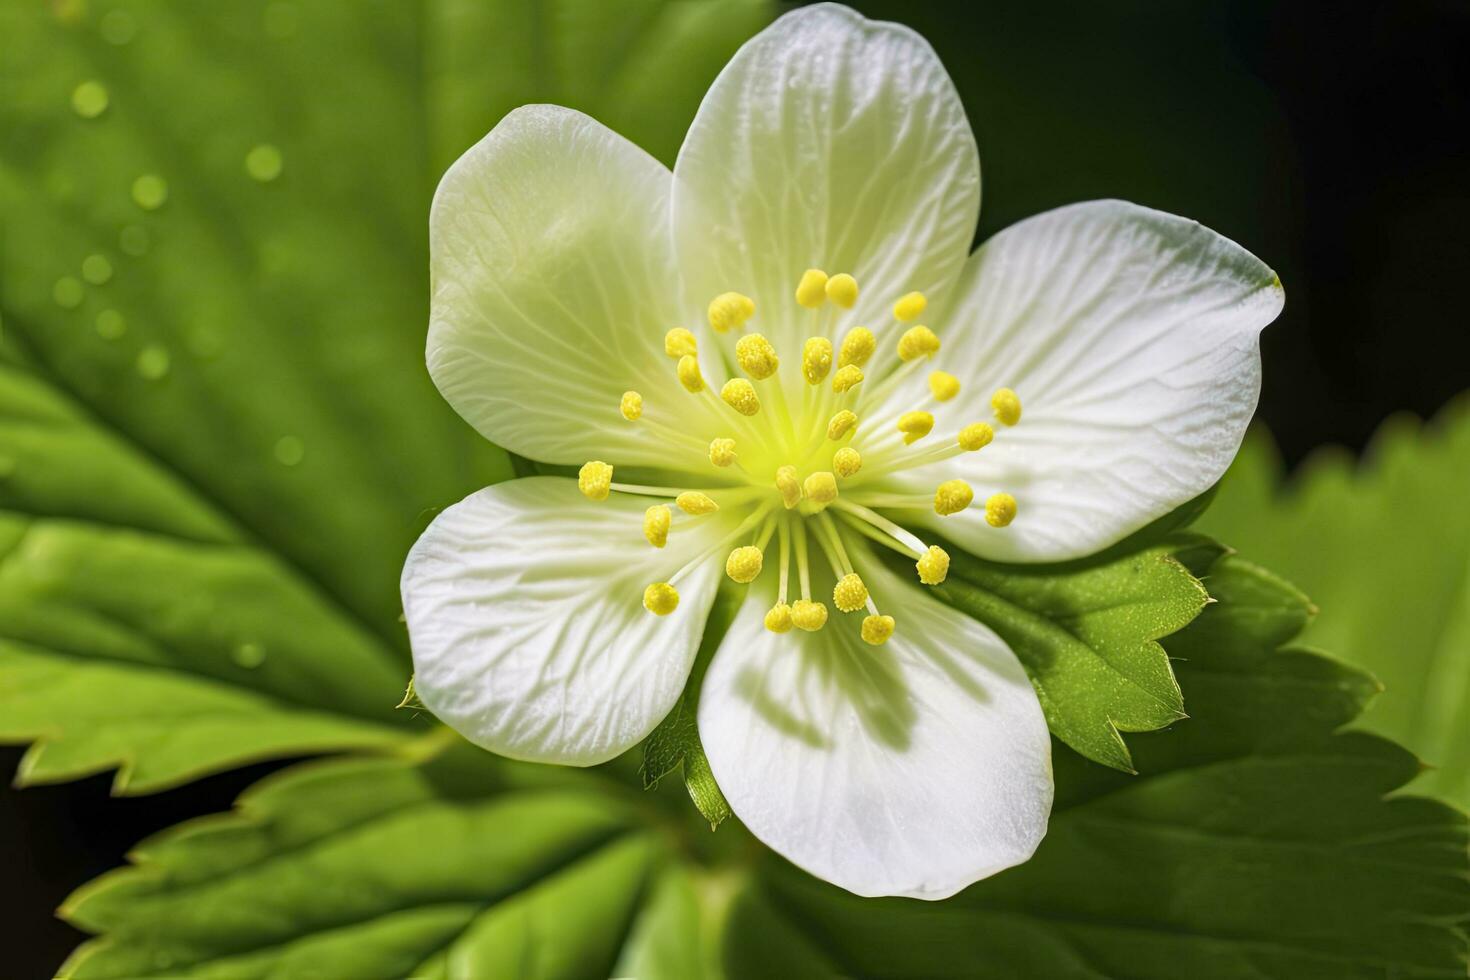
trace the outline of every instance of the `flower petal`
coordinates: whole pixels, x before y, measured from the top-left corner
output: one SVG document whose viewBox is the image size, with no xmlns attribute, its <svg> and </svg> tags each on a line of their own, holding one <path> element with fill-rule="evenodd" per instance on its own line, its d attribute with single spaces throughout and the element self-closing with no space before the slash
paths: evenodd
<svg viewBox="0 0 1470 980">
<path fill-rule="evenodd" d="M 649 500 L 617 494 L 597 504 L 581 497 L 573 480 L 534 476 L 483 489 L 439 514 L 410 552 L 402 576 L 402 597 L 414 655 L 415 691 L 436 716 L 475 744 L 514 759 L 588 766 L 608 760 L 641 741 L 669 711 L 685 685 L 719 581 L 720 561 L 701 561 L 678 586 L 682 601 L 669 616 L 654 616 L 641 605 L 646 585 L 666 580 L 684 564 L 719 541 L 732 521 L 722 513 L 675 525 L 666 548 L 652 549 L 642 535 L 642 513 Z"/>
<path fill-rule="evenodd" d="M 681 432 L 707 423 L 705 406 L 679 388 L 662 346 L 665 331 L 675 325 L 679 289 L 667 231 L 671 173 L 641 150 L 585 115 L 555 106 L 533 105 L 512 112 L 449 169 L 436 192 L 430 219 L 432 306 L 427 351 L 429 373 L 449 403 L 482 434 L 504 448 L 543 462 L 576 463 L 598 457 L 618 463 L 669 466 L 668 442 L 680 442 L 676 435 L 650 436 L 649 427 L 672 425 Z M 620 396 L 628 389 L 644 394 L 644 418 L 635 424 L 620 416 Z M 698 456 L 708 435 L 688 446 Z"/>
<path fill-rule="evenodd" d="M 681 270 L 697 303 L 729 289 L 749 293 L 759 303 L 753 327 L 787 348 L 812 331 L 811 319 L 793 300 L 798 279 L 807 267 L 854 274 L 862 290 L 857 305 L 843 323 L 877 326 L 890 321 L 893 301 L 910 290 L 938 292 L 957 276 L 972 243 L 979 205 L 979 164 L 973 136 L 954 86 L 928 43 L 904 26 L 867 20 L 844 6 L 818 3 L 783 16 L 740 49 L 706 95 L 677 159 L 674 212 Z"/>
<path fill-rule="evenodd" d="M 995 424 L 997 438 L 985 449 L 900 476 L 910 489 L 929 491 L 941 480 L 960 477 L 975 485 L 978 505 L 947 519 L 925 509 L 912 516 L 984 558 L 1017 561 L 1067 560 L 1097 552 L 1205 491 L 1221 477 L 1234 457 L 1257 402 L 1260 384 L 1259 334 L 1281 311 L 1285 296 L 1273 271 L 1240 246 L 1193 221 L 1121 201 L 1097 201 L 1055 209 L 1002 231 L 976 252 L 965 271 L 938 365 L 963 379 L 961 396 L 938 410 L 945 435 L 971 421 L 993 420 L 989 396 L 1003 385 L 1019 393 L 1024 414 L 1014 429 Z M 1020 509 L 1012 525 L 1000 530 L 987 526 L 980 503 L 995 490 L 1014 494 Z M 910 407 L 925 381 L 916 377 L 887 413 Z"/>
<path fill-rule="evenodd" d="M 699 731 L 715 776 L 736 814 L 762 841 L 803 869 L 859 895 L 939 899 L 1029 857 L 1044 834 L 1053 796 L 1049 736 L 1038 700 L 1014 654 L 987 627 L 939 603 L 888 571 L 853 542 L 852 558 L 884 610 L 898 620 L 897 632 L 884 646 L 867 646 L 858 637 L 859 614 L 835 616 L 820 632 L 773 634 L 762 627 L 766 599 L 746 601 L 719 649 L 703 684 L 698 717 Z"/>
</svg>

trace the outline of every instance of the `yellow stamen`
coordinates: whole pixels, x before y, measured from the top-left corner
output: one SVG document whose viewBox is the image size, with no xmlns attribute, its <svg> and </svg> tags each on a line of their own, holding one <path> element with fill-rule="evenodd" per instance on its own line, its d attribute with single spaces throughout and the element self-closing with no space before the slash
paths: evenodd
<svg viewBox="0 0 1470 980">
<path fill-rule="evenodd" d="M 747 380 L 738 378 L 727 381 L 720 391 L 721 399 L 738 413 L 748 417 L 756 415 L 760 410 L 760 402 L 752 383 Z"/>
<path fill-rule="evenodd" d="M 806 498 L 822 506 L 829 504 L 838 497 L 838 490 L 835 477 L 831 472 L 823 471 L 817 471 L 807 476 L 803 482 L 803 490 Z"/>
<path fill-rule="evenodd" d="M 798 303 L 802 306 L 809 309 L 818 309 L 827 301 L 826 288 L 828 280 L 826 273 L 821 270 L 813 268 L 805 271 L 802 276 L 796 289 L 795 296 Z"/>
<path fill-rule="evenodd" d="M 844 393 L 864 380 L 864 374 L 858 366 L 849 364 L 840 368 L 833 377 L 832 387 L 834 392 Z"/>
<path fill-rule="evenodd" d="M 934 425 L 934 416 L 926 411 L 910 411 L 901 415 L 897 423 L 898 430 L 904 434 L 904 444 L 911 444 L 929 433 Z"/>
<path fill-rule="evenodd" d="M 843 576 L 834 586 L 833 599 L 835 605 L 841 612 L 854 612 L 861 608 L 867 603 L 869 596 L 868 590 L 858 575 L 854 573 L 850 573 Z"/>
<path fill-rule="evenodd" d="M 711 463 L 718 467 L 727 467 L 735 463 L 737 457 L 735 440 L 730 438 L 716 438 L 711 441 L 709 449 L 709 458 Z"/>
<path fill-rule="evenodd" d="M 836 305 L 844 309 L 851 309 L 856 303 L 859 293 L 859 287 L 854 277 L 846 273 L 840 273 L 827 280 L 825 284 L 825 293 L 827 298 Z"/>
<path fill-rule="evenodd" d="M 794 466 L 786 465 L 778 468 L 775 475 L 775 484 L 782 497 L 785 508 L 789 510 L 795 508 L 802 498 L 802 488 Z"/>
<path fill-rule="evenodd" d="M 950 564 L 950 557 L 947 552 L 937 546 L 930 546 L 926 554 L 919 558 L 915 565 L 921 582 L 926 585 L 938 585 L 943 583 L 946 579 Z"/>
<path fill-rule="evenodd" d="M 894 304 L 893 311 L 894 317 L 901 322 L 912 322 L 922 315 L 927 306 L 927 299 L 923 293 L 915 291 L 904 295 Z"/>
<path fill-rule="evenodd" d="M 973 423 L 962 428 L 957 436 L 957 442 L 960 448 L 965 451 L 977 451 L 990 443 L 994 437 L 994 429 L 986 423 Z"/>
<path fill-rule="evenodd" d="M 838 476 L 845 478 L 855 475 L 862 468 L 862 460 L 860 454 L 855 450 L 849 447 L 844 447 L 835 453 L 832 460 L 833 468 Z"/>
<path fill-rule="evenodd" d="M 953 375 L 943 371 L 934 371 L 929 375 L 928 382 L 933 397 L 940 402 L 948 402 L 959 394 L 961 386 L 959 380 Z"/>
<path fill-rule="evenodd" d="M 992 395 L 991 404 L 996 418 L 1006 426 L 1014 426 L 1020 421 L 1022 410 L 1020 399 L 1014 391 L 1008 388 L 1000 388 Z"/>
<path fill-rule="evenodd" d="M 655 548 L 662 548 L 666 545 L 672 519 L 671 510 L 667 505 L 660 504 L 648 507 L 645 512 L 643 523 L 643 531 L 646 538 Z"/>
<path fill-rule="evenodd" d="M 881 645 L 891 638 L 895 630 L 896 622 L 892 616 L 874 614 L 866 617 L 862 624 L 860 634 L 863 641 L 871 645 Z"/>
<path fill-rule="evenodd" d="M 1014 497 L 1007 493 L 997 493 L 990 496 L 986 501 L 985 512 L 986 521 L 993 527 L 999 528 L 1007 526 L 1014 520 L 1017 514 L 1017 503 Z"/>
<path fill-rule="evenodd" d="M 677 366 L 677 376 L 682 386 L 690 393 L 698 393 L 704 390 L 704 382 L 696 355 L 683 355 L 679 360 Z"/>
<path fill-rule="evenodd" d="M 608 499 L 614 467 L 601 461 L 589 461 L 580 468 L 578 476 L 578 488 L 589 499 L 599 501 Z"/>
<path fill-rule="evenodd" d="M 794 625 L 803 631 L 812 632 L 822 629 L 828 618 L 828 612 L 825 604 L 807 599 L 800 599 L 791 605 L 791 617 Z"/>
<path fill-rule="evenodd" d="M 783 602 L 772 607 L 764 617 L 764 624 L 766 629 L 775 633 L 785 633 L 790 631 L 794 624 L 791 606 Z"/>
<path fill-rule="evenodd" d="M 728 292 L 719 295 L 710 301 L 707 310 L 708 320 L 712 328 L 721 333 L 740 326 L 755 313 L 754 301 L 740 293 Z"/>
<path fill-rule="evenodd" d="M 620 411 L 624 418 L 630 421 L 636 420 L 641 417 L 643 406 L 643 398 L 639 392 L 630 390 L 623 393 L 620 402 Z"/>
<path fill-rule="evenodd" d="M 679 327 L 669 330 L 666 334 L 664 340 L 664 349 L 667 356 L 677 359 L 687 355 L 697 355 L 697 340 L 692 332 L 685 328 Z"/>
<path fill-rule="evenodd" d="M 861 367 L 865 365 L 876 349 L 876 340 L 871 331 L 862 327 L 857 327 L 847 332 L 841 343 L 839 355 L 839 368 L 852 364 Z"/>
<path fill-rule="evenodd" d="M 844 409 L 834 414 L 830 420 L 827 431 L 827 435 L 830 440 L 836 441 L 841 439 L 856 426 L 859 420 L 856 414 L 850 410 Z"/>
<path fill-rule="evenodd" d="M 741 336 L 736 345 L 736 355 L 742 369 L 751 377 L 757 380 L 763 380 L 775 373 L 779 365 L 779 359 L 773 346 L 763 335 L 756 333 Z"/>
<path fill-rule="evenodd" d="M 679 596 L 677 591 L 670 583 L 653 583 L 646 587 L 643 594 L 643 604 L 646 609 L 656 615 L 665 616 L 673 612 L 679 603 Z"/>
<path fill-rule="evenodd" d="M 904 361 L 911 361 L 921 356 L 933 356 L 940 348 L 940 340 L 928 327 L 920 325 L 908 329 L 900 338 L 897 344 L 897 355 Z"/>
<path fill-rule="evenodd" d="M 808 384 L 815 385 L 821 383 L 827 376 L 832 365 L 833 348 L 831 341 L 823 337 L 811 337 L 806 340 L 803 346 L 803 356 L 802 374 Z"/>
<path fill-rule="evenodd" d="M 681 511 L 694 516 L 698 516 L 714 512 L 719 509 L 718 504 L 711 498 L 702 492 L 694 491 L 687 491 L 675 497 L 675 504 Z"/>
<path fill-rule="evenodd" d="M 733 550 L 727 558 L 726 573 L 734 581 L 741 584 L 748 584 L 760 574 L 763 564 L 763 554 L 760 548 L 753 546 L 743 546 Z"/>
<path fill-rule="evenodd" d="M 941 483 L 936 490 L 934 501 L 934 511 L 941 516 L 948 516 L 962 511 L 968 507 L 973 500 L 974 494 L 972 488 L 962 480 L 955 479 Z"/>
</svg>

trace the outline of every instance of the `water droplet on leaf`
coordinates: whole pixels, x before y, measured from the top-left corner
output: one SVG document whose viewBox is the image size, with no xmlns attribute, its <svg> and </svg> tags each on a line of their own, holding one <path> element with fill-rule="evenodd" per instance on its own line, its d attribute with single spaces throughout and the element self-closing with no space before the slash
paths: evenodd
<svg viewBox="0 0 1470 980">
<path fill-rule="evenodd" d="M 152 344 L 142 349 L 137 356 L 136 367 L 138 374 L 146 380 L 155 381 L 160 380 L 166 376 L 170 369 L 171 359 L 168 350 L 160 345 Z"/>
<path fill-rule="evenodd" d="M 162 177 L 155 174 L 146 174 L 139 177 L 133 182 L 131 190 L 132 198 L 139 207 L 149 211 L 156 210 L 164 204 L 168 196 L 168 184 Z"/>
<path fill-rule="evenodd" d="M 146 229 L 139 225 L 127 225 L 121 231 L 119 237 L 120 249 L 129 256 L 140 257 L 146 253 L 150 245 L 149 235 Z"/>
<path fill-rule="evenodd" d="M 275 444 L 273 452 L 277 461 L 286 466 L 296 466 L 303 460 L 305 450 L 303 441 L 299 437 L 287 435 L 280 438 Z"/>
<path fill-rule="evenodd" d="M 103 254 L 92 254 L 85 258 L 81 267 L 82 277 L 89 283 L 96 285 L 102 285 L 109 281 L 113 274 L 113 268 L 109 260 Z"/>
<path fill-rule="evenodd" d="M 96 118 L 106 111 L 109 103 L 109 95 L 104 85 L 96 80 L 81 82 L 73 91 L 70 101 L 74 110 L 81 118 L 90 119 Z"/>
<path fill-rule="evenodd" d="M 113 10 L 103 16 L 99 24 L 99 32 L 107 43 L 117 46 L 125 45 L 133 39 L 137 32 L 137 24 L 130 14 L 122 10 Z"/>
<path fill-rule="evenodd" d="M 125 319 L 121 313 L 114 309 L 105 309 L 98 313 L 95 323 L 95 328 L 99 336 L 112 341 L 125 335 L 127 327 Z"/>
<path fill-rule="evenodd" d="M 73 309 L 79 306 L 83 299 L 84 291 L 82 283 L 74 277 L 64 276 L 55 282 L 52 292 L 53 298 L 58 305 L 65 309 Z"/>
<path fill-rule="evenodd" d="M 262 143 L 255 146 L 247 154 L 244 161 L 246 171 L 250 177 L 259 182 L 270 182 L 280 176 L 283 168 L 283 158 L 280 150 L 275 145 Z"/>
<path fill-rule="evenodd" d="M 266 658 L 266 651 L 263 645 L 255 642 L 243 642 L 235 647 L 232 653 L 232 659 L 238 666 L 248 669 L 253 669 L 262 665 Z"/>
</svg>

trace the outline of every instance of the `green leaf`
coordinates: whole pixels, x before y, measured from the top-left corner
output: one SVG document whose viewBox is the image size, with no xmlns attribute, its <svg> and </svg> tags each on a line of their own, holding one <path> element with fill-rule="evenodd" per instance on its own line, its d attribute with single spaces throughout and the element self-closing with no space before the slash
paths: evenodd
<svg viewBox="0 0 1470 980">
<path fill-rule="evenodd" d="M 258 785 L 241 798 L 236 812 L 183 825 L 142 843 L 131 856 L 136 866 L 106 875 L 67 900 L 62 913 L 80 927 L 107 935 L 78 949 L 61 973 L 79 978 L 329 976 L 361 978 L 609 975 L 615 963 L 680 964 L 687 945 L 660 948 L 664 929 L 685 913 L 684 894 L 657 836 L 622 795 L 589 776 L 557 781 L 554 772 L 507 765 L 458 742 L 425 762 L 403 757 L 344 760 L 298 766 Z"/>
<path fill-rule="evenodd" d="M 1413 756 L 1378 737 L 1336 731 L 1362 710 L 1377 688 L 1362 672 L 1306 651 L 1283 647 L 1312 612 L 1296 590 L 1245 561 L 1187 553 L 1218 601 L 1164 644 L 1175 657 L 1192 716 L 1170 730 L 1132 738 L 1140 777 L 1108 771 L 1067 752 L 1056 756 L 1058 797 L 1048 834 L 1032 860 L 940 903 L 857 899 L 771 859 L 759 887 L 741 896 L 725 947 L 731 976 L 782 975 L 783 963 L 802 962 L 801 975 L 1174 978 L 1179 976 L 1303 978 L 1464 977 L 1467 963 L 1466 910 L 1470 908 L 1470 856 L 1465 815 L 1435 801 L 1401 796 L 1385 799 L 1420 772 Z"/>
<path fill-rule="evenodd" d="M 1053 734 L 1086 757 L 1123 771 L 1132 771 L 1131 755 L 1119 732 L 1143 732 L 1165 727 L 1185 717 L 1181 695 L 1163 648 L 1155 641 L 1189 624 L 1209 600 L 1205 590 L 1178 560 L 1176 552 L 1201 545 L 1185 536 L 1121 555 L 1110 553 L 1095 560 L 1049 567 L 990 564 L 951 547 L 952 563 L 947 580 L 932 594 L 990 626 L 1013 649 L 1030 676 Z"/>
<path fill-rule="evenodd" d="M 1362 727 L 1408 745 L 1434 766 L 1422 788 L 1470 808 L 1470 621 L 1470 509 L 1464 504 L 1470 464 L 1470 399 L 1461 398 L 1427 426 L 1402 416 L 1386 422 L 1360 461 L 1338 450 L 1318 451 L 1284 484 L 1283 468 L 1264 430 L 1255 432 L 1225 480 L 1217 503 L 1203 521 L 1204 528 L 1292 580 L 1329 612 L 1307 628 L 1303 640 L 1333 651 L 1381 679 L 1386 691 L 1361 722 Z"/>
<path fill-rule="evenodd" d="M 691 676 L 678 703 L 644 742 L 640 774 L 645 789 L 655 789 L 662 778 L 682 767 L 682 780 L 692 801 L 713 830 L 731 815 L 731 810 L 714 777 L 697 730 L 697 707 L 704 673 L 729 628 L 744 596 L 738 591 L 722 589 L 711 609 Z"/>
<path fill-rule="evenodd" d="M 261 4 L 256 0 L 179 4 L 116 2 L 0 6 L 0 284 L 0 740 L 36 742 L 20 771 L 25 781 L 66 779 L 118 765 L 118 790 L 145 792 L 255 759 L 385 745 L 425 727 L 420 714 L 393 711 L 409 666 L 397 588 L 403 555 L 434 511 L 512 473 L 509 459 L 454 416 L 424 371 L 428 263 L 425 217 L 440 170 L 520 102 L 557 100 L 588 111 L 669 159 L 708 83 L 739 43 L 770 16 L 767 2 L 477 2 Z"/>
</svg>

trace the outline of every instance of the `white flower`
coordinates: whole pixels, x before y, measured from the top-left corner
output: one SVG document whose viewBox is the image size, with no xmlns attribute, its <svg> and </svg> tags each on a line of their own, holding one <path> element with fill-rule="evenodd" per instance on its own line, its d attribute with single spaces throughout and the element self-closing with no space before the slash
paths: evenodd
<svg viewBox="0 0 1470 980">
<path fill-rule="evenodd" d="M 1280 282 L 1257 258 L 1194 222 L 1118 201 L 1074 204 L 1019 223 L 969 254 L 979 207 L 978 153 L 956 92 L 929 45 L 911 31 L 822 4 L 786 15 L 742 48 L 708 92 L 671 173 L 639 149 L 580 113 L 541 104 L 514 111 L 448 171 L 433 202 L 429 371 L 447 401 L 489 440 L 541 463 L 582 465 L 580 479 L 537 477 L 493 485 L 441 513 L 408 556 L 402 586 L 420 697 L 439 718 L 482 747 L 513 758 L 578 765 L 602 763 L 642 741 L 681 696 L 721 580 L 748 595 L 714 656 L 699 697 L 698 725 L 714 774 L 735 812 L 762 841 L 807 871 L 859 894 L 939 898 L 1028 857 L 1044 834 L 1052 798 L 1049 739 L 1038 700 L 1015 656 L 991 630 L 925 594 L 949 567 L 931 532 L 983 557 L 1019 562 L 1073 559 L 1107 546 L 1207 489 L 1231 462 L 1259 393 L 1258 333 L 1282 308 Z M 882 547 L 906 556 L 916 569 L 901 576 L 876 557 Z"/>
</svg>

